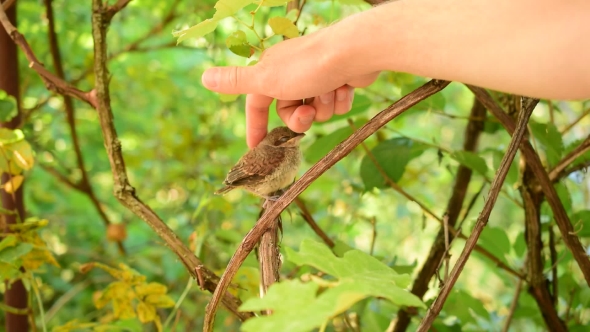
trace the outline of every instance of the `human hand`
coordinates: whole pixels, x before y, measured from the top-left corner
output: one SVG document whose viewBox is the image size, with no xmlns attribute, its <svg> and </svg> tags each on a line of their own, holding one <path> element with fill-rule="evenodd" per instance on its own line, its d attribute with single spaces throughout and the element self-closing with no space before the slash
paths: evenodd
<svg viewBox="0 0 590 332">
<path fill-rule="evenodd" d="M 266 50 L 257 65 L 246 67 L 217 67 L 209 69 L 203 74 L 202 81 L 206 88 L 217 92 L 229 94 L 247 94 L 246 103 L 247 144 L 251 148 L 257 145 L 265 136 L 267 131 L 269 106 L 276 99 L 277 113 L 286 125 L 295 132 L 303 132 L 309 129 L 314 121 L 326 121 L 336 114 L 343 114 L 350 111 L 354 94 L 354 88 L 367 86 L 375 80 L 378 73 L 354 62 L 361 59 L 351 59 L 354 55 L 347 47 L 347 43 L 334 29 L 335 25 L 309 35 L 284 41 Z"/>
</svg>

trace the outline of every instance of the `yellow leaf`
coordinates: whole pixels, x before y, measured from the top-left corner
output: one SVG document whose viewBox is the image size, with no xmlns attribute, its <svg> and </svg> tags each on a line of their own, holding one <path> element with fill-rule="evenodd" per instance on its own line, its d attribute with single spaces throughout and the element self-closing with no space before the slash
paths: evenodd
<svg viewBox="0 0 590 332">
<path fill-rule="evenodd" d="M 171 307 L 175 305 L 175 303 L 169 296 L 165 295 L 149 295 L 145 298 L 145 302 L 153 305 L 156 307 L 164 308 Z"/>
<path fill-rule="evenodd" d="M 270 26 L 274 33 L 278 35 L 283 35 L 289 38 L 294 38 L 299 36 L 299 32 L 297 28 L 293 22 L 286 18 L 282 17 L 274 17 L 267 20 Z"/>
<path fill-rule="evenodd" d="M 28 170 L 32 168 L 34 164 L 34 156 L 33 151 L 29 143 L 25 140 L 21 140 L 21 141 L 11 144 L 7 147 L 12 153 L 12 159 L 21 169 Z"/>
<path fill-rule="evenodd" d="M 30 252 L 23 257 L 23 266 L 28 270 L 35 270 L 45 263 L 53 265 L 60 268 L 59 264 L 50 252 L 46 249 L 41 249 L 35 248 Z"/>
<path fill-rule="evenodd" d="M 163 328 L 160 317 L 159 316 L 156 316 L 155 320 L 154 318 L 154 322 L 156 326 L 158 332 L 162 332 L 163 330 Z"/>
<path fill-rule="evenodd" d="M 135 290 L 139 298 L 140 297 L 144 297 L 148 295 L 157 294 L 166 294 L 167 290 L 166 286 L 156 282 L 151 282 L 147 284 L 142 284 L 135 287 Z"/>
<path fill-rule="evenodd" d="M 117 299 L 113 299 L 113 313 L 115 317 L 115 318 L 124 319 L 135 318 L 136 316 L 135 312 L 132 307 L 131 302 L 124 298 L 123 299 L 119 298 Z"/>
<path fill-rule="evenodd" d="M 154 320 L 156 316 L 156 310 L 154 306 L 146 303 L 142 301 L 141 300 L 137 306 L 137 315 L 139 319 L 142 323 L 146 323 Z"/>
<path fill-rule="evenodd" d="M 25 178 L 21 175 L 15 175 L 17 176 L 12 176 L 12 178 L 8 180 L 5 184 L 2 185 L 2 188 L 8 193 L 12 193 L 16 192 L 21 185 L 24 179 Z"/>
</svg>

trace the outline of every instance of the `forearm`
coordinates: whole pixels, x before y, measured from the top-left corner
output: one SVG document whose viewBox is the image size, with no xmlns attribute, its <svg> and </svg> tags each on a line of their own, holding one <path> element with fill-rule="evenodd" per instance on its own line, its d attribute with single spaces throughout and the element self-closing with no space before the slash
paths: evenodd
<svg viewBox="0 0 590 332">
<path fill-rule="evenodd" d="M 467 0 L 402 0 L 383 5 L 349 18 L 332 27 L 335 39 L 346 38 L 343 52 L 350 59 L 362 59 L 363 64 L 351 63 L 351 70 L 373 71 L 384 70 L 402 71 L 424 76 L 463 82 L 508 92 L 544 98 L 573 99 L 590 97 L 590 3 L 582 1 L 521 0 L 517 1 Z"/>
</svg>

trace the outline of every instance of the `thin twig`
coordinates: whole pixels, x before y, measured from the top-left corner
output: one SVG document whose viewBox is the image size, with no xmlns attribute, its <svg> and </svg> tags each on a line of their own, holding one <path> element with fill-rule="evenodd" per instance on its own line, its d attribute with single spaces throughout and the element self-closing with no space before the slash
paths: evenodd
<svg viewBox="0 0 590 332">
<path fill-rule="evenodd" d="M 300 197 L 296 197 L 294 201 L 300 210 L 300 214 L 312 229 L 323 241 L 328 247 L 333 248 L 335 245 L 334 241 L 322 230 L 316 222 L 306 205 L 304 201 Z"/>
<path fill-rule="evenodd" d="M 442 308 L 476 244 L 477 241 L 488 221 L 491 212 L 499 195 L 500 190 L 515 156 L 521 141 L 526 131 L 526 126 L 529 118 L 532 113 L 532 108 L 528 108 L 519 114 L 518 124 L 507 151 L 497 171 L 491 186 L 488 198 L 472 232 L 466 242 L 465 246 L 454 267 L 449 278 L 441 289 L 440 293 L 429 309 L 419 326 L 417 331 L 425 332 L 429 330 Z"/>
<path fill-rule="evenodd" d="M 267 209 L 256 225 L 245 237 L 237 250 L 232 257 L 207 307 L 203 329 L 206 332 L 212 331 L 215 315 L 220 302 L 221 294 L 225 293 L 235 273 L 263 234 L 272 224 L 273 220 L 301 193 L 317 178 L 349 153 L 363 141 L 387 123 L 420 101 L 445 88 L 450 82 L 436 80 L 432 80 L 404 97 L 378 114 L 366 124 L 337 146 L 323 158 L 313 166 L 297 181 L 291 186 L 271 208 Z"/>
<path fill-rule="evenodd" d="M 560 131 L 562 136 L 564 135 L 570 130 L 586 116 L 589 114 L 590 114 L 590 108 L 588 108 L 577 118 L 572 122 Z"/>
<path fill-rule="evenodd" d="M 552 277 L 552 293 L 553 305 L 555 306 L 557 302 L 558 296 L 558 285 L 557 262 L 557 254 L 555 246 L 555 233 L 553 227 L 553 225 L 549 225 L 549 242 L 550 258 L 552 266 L 551 265 Z"/>
<path fill-rule="evenodd" d="M 118 138 L 115 128 L 113 115 L 110 102 L 109 82 L 109 76 L 106 66 L 107 59 L 106 40 L 106 33 L 109 23 L 106 4 L 101 0 L 93 0 L 92 25 L 92 33 L 94 41 L 94 63 L 97 109 L 104 140 L 114 180 L 114 195 L 122 204 L 148 224 L 174 252 L 189 272 L 193 278 L 198 278 L 195 268 L 201 266 L 200 270 L 203 281 L 201 286 L 211 292 L 217 289 L 218 277 L 210 270 L 206 268 L 203 264 L 193 253 L 159 217 L 153 210 L 139 199 L 130 183 L 126 170 L 125 163 L 121 150 L 121 143 Z M 224 305 L 235 315 L 242 320 L 252 317 L 252 313 L 240 312 L 237 308 L 242 304 L 238 299 L 224 290 L 221 294 Z"/>
<path fill-rule="evenodd" d="M 554 181 L 560 177 L 560 173 L 564 172 L 565 169 L 574 161 L 579 157 L 589 151 L 590 151 L 590 134 L 582 143 L 567 155 L 563 158 L 557 164 L 549 173 L 549 177 L 551 181 Z"/>
<path fill-rule="evenodd" d="M 587 254 L 578 237 L 574 232 L 573 227 L 565 209 L 545 169 L 544 168 L 538 155 L 527 140 L 523 140 L 521 147 L 521 151 L 527 163 L 530 167 L 553 212 L 553 214 L 565 244 L 572 253 L 585 278 L 586 282 L 590 287 L 590 259 Z M 514 133 L 516 125 L 513 120 L 500 108 L 489 94 L 483 89 L 475 86 L 467 85 L 468 87 L 492 114 L 499 120 L 509 133 Z"/>
<path fill-rule="evenodd" d="M 523 279 L 518 279 L 517 284 L 513 298 L 510 308 L 503 325 L 502 332 L 508 332 L 514 314 L 518 304 L 518 302 L 524 281 Z"/>
</svg>

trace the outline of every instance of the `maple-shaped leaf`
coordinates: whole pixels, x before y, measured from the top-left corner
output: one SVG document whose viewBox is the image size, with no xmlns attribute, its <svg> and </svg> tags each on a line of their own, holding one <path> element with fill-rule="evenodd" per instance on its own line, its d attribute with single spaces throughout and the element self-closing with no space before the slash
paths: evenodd
<svg viewBox="0 0 590 332">
<path fill-rule="evenodd" d="M 372 296 L 379 296 L 399 305 L 425 307 L 422 301 L 405 289 L 411 282 L 410 275 L 400 275 L 379 260 L 358 250 L 351 250 L 345 253 L 342 258 L 335 256 L 326 245 L 308 240 L 303 240 L 299 253 L 287 248 L 287 259 L 298 265 L 309 265 L 337 279 L 331 280 L 312 278 L 313 282 L 306 283 L 296 280 L 280 282 L 271 286 L 264 298 L 253 298 L 248 300 L 241 306 L 239 310 L 249 311 L 272 310 L 272 314 L 251 319 L 245 322 L 241 328 L 245 331 L 308 331 L 323 325 L 326 321 L 340 314 L 362 299 Z M 320 287 L 325 289 L 318 294 Z"/>
</svg>

